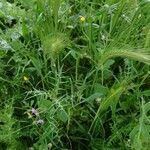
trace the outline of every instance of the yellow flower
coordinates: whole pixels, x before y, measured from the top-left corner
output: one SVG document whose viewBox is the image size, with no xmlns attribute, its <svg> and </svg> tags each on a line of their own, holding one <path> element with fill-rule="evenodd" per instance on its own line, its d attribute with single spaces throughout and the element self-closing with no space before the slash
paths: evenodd
<svg viewBox="0 0 150 150">
<path fill-rule="evenodd" d="M 23 77 L 24 81 L 28 81 L 30 79 L 26 76 Z"/>
<path fill-rule="evenodd" d="M 81 22 L 85 22 L 85 17 L 84 16 L 80 16 L 80 20 Z"/>
</svg>

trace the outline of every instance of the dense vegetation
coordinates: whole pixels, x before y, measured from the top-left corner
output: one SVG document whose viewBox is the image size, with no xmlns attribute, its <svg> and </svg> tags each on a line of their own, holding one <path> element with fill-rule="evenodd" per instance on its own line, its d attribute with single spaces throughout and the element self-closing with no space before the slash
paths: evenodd
<svg viewBox="0 0 150 150">
<path fill-rule="evenodd" d="M 150 72 L 149 68 L 150 62 L 150 0 L 6 0 L 0 0 L 0 150 L 79 150 L 147 150 L 150 148 L 150 104 L 149 100 L 150 96 Z"/>
</svg>

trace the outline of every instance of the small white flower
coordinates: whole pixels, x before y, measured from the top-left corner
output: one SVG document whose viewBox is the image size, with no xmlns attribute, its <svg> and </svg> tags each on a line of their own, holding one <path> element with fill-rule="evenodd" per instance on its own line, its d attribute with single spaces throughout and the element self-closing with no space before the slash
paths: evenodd
<svg viewBox="0 0 150 150">
<path fill-rule="evenodd" d="M 97 98 L 96 101 L 99 105 L 100 104 L 102 99 L 103 98 Z"/>
<path fill-rule="evenodd" d="M 105 40 L 106 38 L 103 34 L 101 37 L 102 40 Z"/>
<path fill-rule="evenodd" d="M 36 124 L 40 124 L 43 125 L 44 124 L 44 120 L 40 119 L 36 121 Z"/>
<path fill-rule="evenodd" d="M 48 146 L 49 149 L 51 150 L 52 148 L 52 143 L 49 143 Z"/>
</svg>

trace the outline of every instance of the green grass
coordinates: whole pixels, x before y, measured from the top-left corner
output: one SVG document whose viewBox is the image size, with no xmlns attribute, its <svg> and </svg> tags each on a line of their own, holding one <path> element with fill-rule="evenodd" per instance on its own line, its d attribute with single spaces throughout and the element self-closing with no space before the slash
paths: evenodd
<svg viewBox="0 0 150 150">
<path fill-rule="evenodd" d="M 38 150 L 109 150 L 148 150 L 150 146 L 150 78 L 150 2 L 146 0 L 78 0 L 0 0 L 0 150 L 25 150 L 29 149 Z"/>
</svg>

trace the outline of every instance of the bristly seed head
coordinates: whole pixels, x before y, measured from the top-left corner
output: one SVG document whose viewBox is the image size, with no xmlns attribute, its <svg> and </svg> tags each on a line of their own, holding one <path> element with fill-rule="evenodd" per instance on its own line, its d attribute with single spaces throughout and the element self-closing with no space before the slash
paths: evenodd
<svg viewBox="0 0 150 150">
<path fill-rule="evenodd" d="M 62 34 L 57 34 L 59 35 L 49 36 L 45 37 L 43 40 L 43 48 L 44 52 L 48 58 L 56 59 L 57 57 L 57 55 L 58 57 L 60 53 L 64 51 L 62 50 L 68 45 L 68 41 L 69 41 L 66 35 Z"/>
</svg>

